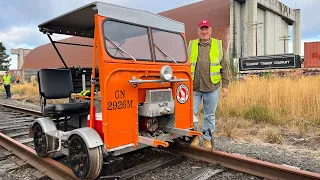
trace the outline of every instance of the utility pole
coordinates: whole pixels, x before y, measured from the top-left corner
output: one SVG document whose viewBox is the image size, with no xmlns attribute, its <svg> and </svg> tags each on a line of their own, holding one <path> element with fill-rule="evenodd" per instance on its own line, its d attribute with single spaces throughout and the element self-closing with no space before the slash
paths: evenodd
<svg viewBox="0 0 320 180">
<path fill-rule="evenodd" d="M 252 25 L 255 30 L 256 42 L 256 56 L 258 56 L 258 28 L 262 28 L 258 26 L 264 23 L 255 23 L 253 24 Z"/>
<path fill-rule="evenodd" d="M 287 36 L 286 35 L 279 37 L 280 39 L 278 40 L 283 41 L 284 41 L 284 53 L 286 53 L 286 41 L 290 40 L 289 37 L 291 36 Z"/>
</svg>

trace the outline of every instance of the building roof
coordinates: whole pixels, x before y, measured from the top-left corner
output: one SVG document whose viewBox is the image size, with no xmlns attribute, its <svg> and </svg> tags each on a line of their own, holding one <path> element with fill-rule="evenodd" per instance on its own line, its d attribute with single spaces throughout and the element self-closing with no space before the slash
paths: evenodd
<svg viewBox="0 0 320 180">
<path fill-rule="evenodd" d="M 200 21 L 206 19 L 210 21 L 213 29 L 212 37 L 223 40 L 223 45 L 225 52 L 228 46 L 228 42 L 230 22 L 230 1 L 224 0 L 206 0 L 195 3 L 167 11 L 158 14 L 177 21 L 183 22 L 185 26 L 185 30 L 187 41 L 197 38 L 197 28 Z M 46 44 L 36 48 L 31 51 L 26 58 L 24 63 L 21 69 L 28 69 L 51 68 L 64 67 L 58 55 L 54 49 L 51 43 Z M 92 49 L 91 47 L 84 47 L 60 44 L 56 44 L 60 53 L 69 67 L 74 66 L 91 67 Z M 93 45 L 93 38 L 72 37 L 60 41 L 82 44 L 86 44 Z"/>
<path fill-rule="evenodd" d="M 159 14 L 164 16 L 184 23 L 185 24 L 186 34 L 187 41 L 198 38 L 197 31 L 198 26 L 201 20 L 209 20 L 211 24 L 212 28 L 212 37 L 223 40 L 223 44 L 225 51 L 228 46 L 228 42 L 230 22 L 230 0 L 205 0 L 199 2 L 180 7 L 170 10 L 159 13 Z"/>
<path fill-rule="evenodd" d="M 36 48 L 31 51 L 27 56 L 21 68 L 22 69 L 32 69 L 49 68 L 53 68 L 64 67 L 64 66 L 57 53 L 51 43 L 47 43 Z M 92 51 L 92 47 L 78 46 L 69 45 L 61 44 L 56 44 L 57 47 L 61 55 L 68 66 L 69 67 L 76 66 L 87 67 L 91 67 Z M 70 37 L 59 41 L 60 42 L 65 42 L 81 44 L 93 45 L 93 38 L 74 37 Z"/>
</svg>

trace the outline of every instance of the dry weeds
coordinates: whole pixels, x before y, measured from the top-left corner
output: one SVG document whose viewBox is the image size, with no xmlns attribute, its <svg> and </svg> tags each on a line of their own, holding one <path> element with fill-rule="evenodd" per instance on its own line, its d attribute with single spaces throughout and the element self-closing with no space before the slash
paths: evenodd
<svg viewBox="0 0 320 180">
<path fill-rule="evenodd" d="M 11 88 L 12 98 L 15 99 L 31 103 L 38 105 L 40 105 L 39 87 L 38 86 L 37 82 L 33 81 L 35 82 L 30 83 L 16 84 L 11 84 Z M 67 99 L 60 99 L 56 100 L 47 100 L 47 103 L 56 103 L 67 102 Z M 3 86 L 0 90 L 1 93 L 5 93 Z"/>
<path fill-rule="evenodd" d="M 235 81 L 230 83 L 229 90 L 229 95 L 224 98 L 220 97 L 220 101 L 218 107 L 216 115 L 217 119 L 216 128 L 216 135 L 220 135 L 239 139 L 252 140 L 260 139 L 262 141 L 272 143 L 283 143 L 283 136 L 289 134 L 293 134 L 298 137 L 310 137 L 319 135 L 320 125 L 320 119 L 317 112 L 320 111 L 320 80 L 320 77 L 314 76 L 313 77 L 279 78 L 257 78 L 244 81 Z M 203 118 L 201 110 L 198 115 L 201 122 L 199 123 L 201 128 Z M 286 129 L 286 131 L 281 131 L 281 129 Z"/>
</svg>

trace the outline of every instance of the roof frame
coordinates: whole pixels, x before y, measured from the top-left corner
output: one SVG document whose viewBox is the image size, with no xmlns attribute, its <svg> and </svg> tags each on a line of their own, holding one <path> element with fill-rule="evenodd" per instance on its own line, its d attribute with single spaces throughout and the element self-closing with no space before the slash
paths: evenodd
<svg viewBox="0 0 320 180">
<path fill-rule="evenodd" d="M 116 5 L 103 2 L 93 2 L 69 12 L 50 20 L 43 23 L 38 26 L 40 32 L 52 34 L 53 33 L 84 37 L 93 38 L 94 36 L 94 18 L 95 14 L 135 24 L 153 27 L 155 28 L 162 29 L 167 31 L 180 32 L 185 33 L 185 27 L 183 23 L 173 20 L 163 16 L 145 11 L 138 10 L 121 6 Z"/>
</svg>

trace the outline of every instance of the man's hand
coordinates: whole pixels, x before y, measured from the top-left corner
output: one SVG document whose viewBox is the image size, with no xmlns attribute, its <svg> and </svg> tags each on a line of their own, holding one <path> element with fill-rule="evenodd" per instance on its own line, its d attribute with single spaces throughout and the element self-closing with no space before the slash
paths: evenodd
<svg viewBox="0 0 320 180">
<path fill-rule="evenodd" d="M 226 97 L 228 94 L 228 89 L 226 88 L 222 88 L 222 97 Z"/>
</svg>

